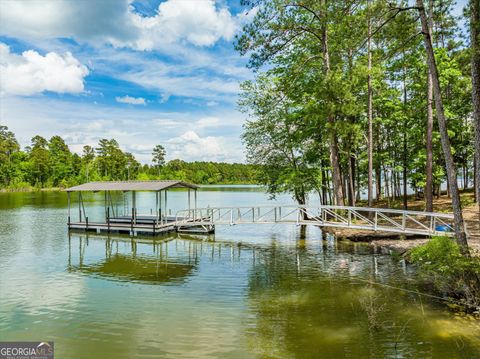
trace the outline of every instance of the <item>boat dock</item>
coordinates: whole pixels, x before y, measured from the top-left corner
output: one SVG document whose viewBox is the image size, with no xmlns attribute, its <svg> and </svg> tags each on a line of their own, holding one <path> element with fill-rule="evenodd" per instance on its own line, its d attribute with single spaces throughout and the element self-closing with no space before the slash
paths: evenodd
<svg viewBox="0 0 480 359">
<path fill-rule="evenodd" d="M 195 233 L 211 233 L 215 230 L 213 225 L 192 225 L 193 219 L 183 218 L 172 216 L 168 207 L 168 191 L 174 189 L 186 189 L 186 200 L 189 209 L 196 208 L 197 204 L 197 185 L 177 180 L 164 180 L 162 181 L 128 181 L 94 182 L 87 183 L 66 189 L 68 200 L 68 230 L 79 230 L 86 231 L 130 234 L 134 236 L 141 234 L 157 235 L 175 231 L 179 231 Z M 83 196 L 84 192 L 104 192 L 104 213 L 100 216 L 87 213 Z M 139 191 L 155 193 L 155 209 L 150 209 L 150 213 L 139 215 L 137 207 L 137 195 Z M 71 208 L 71 193 L 78 193 L 78 213 Z M 120 211 L 112 195 L 113 191 L 123 193 Z M 186 224 L 179 228 L 178 221 Z"/>
<path fill-rule="evenodd" d="M 67 189 L 68 199 L 68 229 L 74 230 L 128 234 L 132 236 L 139 234 L 157 235 L 172 232 L 200 233 L 198 234 L 214 233 L 216 225 L 265 224 L 282 224 L 311 225 L 323 228 L 346 228 L 357 231 L 366 230 L 376 232 L 395 233 L 403 235 L 429 236 L 436 235 L 453 235 L 453 215 L 445 213 L 399 210 L 394 209 L 338 206 L 329 205 L 317 206 L 289 206 L 284 205 L 270 206 L 197 208 L 197 185 L 181 181 L 170 180 L 168 181 L 138 181 L 92 182 Z M 99 217 L 97 213 L 94 220 L 86 213 L 82 192 L 93 192 L 104 191 L 104 215 Z M 168 208 L 168 191 L 172 189 L 183 189 L 186 193 L 187 209 L 177 211 L 174 216 Z M 149 191 L 155 193 L 155 210 L 151 209 L 149 214 L 137 214 L 137 191 Z M 78 192 L 78 215 L 73 221 L 70 197 L 72 192 Z M 123 192 L 123 211 L 118 210 L 118 204 L 113 200 L 112 192 Z M 193 190 L 193 202 L 191 193 Z"/>
</svg>

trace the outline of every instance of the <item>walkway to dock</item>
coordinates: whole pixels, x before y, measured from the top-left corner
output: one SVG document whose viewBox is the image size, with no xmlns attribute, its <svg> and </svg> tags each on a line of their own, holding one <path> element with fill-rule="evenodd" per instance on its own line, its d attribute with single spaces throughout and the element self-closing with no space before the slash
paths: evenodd
<svg viewBox="0 0 480 359">
<path fill-rule="evenodd" d="M 91 182 L 66 189 L 68 196 L 68 229 L 90 231 L 128 233 L 133 236 L 142 233 L 154 235 L 173 231 L 184 232 L 213 233 L 216 225 L 261 224 L 284 224 L 311 225 L 321 227 L 345 228 L 355 230 L 366 230 L 423 236 L 440 235 L 453 235 L 453 215 L 444 213 L 376 208 L 337 206 L 330 205 L 320 206 L 293 206 L 289 205 L 234 207 L 217 207 L 197 208 L 197 185 L 177 180 L 129 181 Z M 85 208 L 82 192 L 104 192 L 104 215 L 89 216 Z M 167 200 L 167 191 L 179 189 L 185 193 L 187 209 L 179 211 L 175 216 L 171 215 Z M 150 214 L 137 214 L 137 191 L 149 191 L 155 193 L 155 207 L 150 209 Z M 112 197 L 112 192 L 123 192 L 123 213 L 119 213 L 117 206 Z M 71 210 L 71 196 L 72 192 L 78 192 L 78 217 Z M 191 191 L 193 191 L 193 202 L 191 198 Z"/>
<path fill-rule="evenodd" d="M 315 207 L 309 206 L 264 206 L 242 207 L 214 207 L 201 208 L 179 211 L 174 223 L 179 231 L 187 230 L 191 227 L 199 227 L 210 228 L 216 225 L 264 224 L 281 224 L 312 225 L 322 227 L 335 227 L 388 232 L 430 236 L 435 235 L 453 235 L 453 215 L 442 213 L 375 208 L 338 206 L 328 205 Z"/>
</svg>

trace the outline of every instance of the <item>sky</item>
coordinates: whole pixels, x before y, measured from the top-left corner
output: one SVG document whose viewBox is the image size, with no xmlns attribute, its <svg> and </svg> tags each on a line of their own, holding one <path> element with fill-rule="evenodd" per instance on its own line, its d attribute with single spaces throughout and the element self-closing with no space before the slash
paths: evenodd
<svg viewBox="0 0 480 359">
<path fill-rule="evenodd" d="M 239 112 L 236 106 L 240 82 L 253 78 L 252 72 L 245 67 L 247 60 L 234 51 L 233 38 L 254 15 L 254 11 L 246 13 L 235 0 L 0 0 L 0 124 L 8 126 L 16 135 L 22 147 L 28 145 L 32 137 L 38 134 L 48 139 L 54 135 L 61 135 L 74 152 L 81 153 L 84 145 L 95 146 L 101 138 L 115 138 L 123 150 L 133 153 L 141 163 L 150 163 L 153 146 L 161 143 L 167 150 L 167 160 L 178 158 L 188 161 L 200 160 L 234 162 L 244 162 L 245 157 L 240 137 L 246 116 Z M 466 0 L 460 0 L 454 10 L 459 16 Z"/>
<path fill-rule="evenodd" d="M 244 162 L 244 155 L 240 137 L 245 116 L 238 111 L 236 105 L 240 82 L 252 78 L 252 72 L 245 67 L 247 59 L 242 57 L 234 50 L 233 41 L 242 26 L 253 14 L 246 14 L 237 1 L 191 0 L 81 0 L 40 0 L 22 1 L 0 0 L 0 122 L 14 132 L 22 146 L 28 145 L 32 137 L 38 134 L 48 139 L 54 135 L 61 135 L 73 151 L 80 153 L 84 145 L 95 146 L 100 138 L 115 138 L 123 150 L 131 152 L 143 163 L 150 163 L 152 148 L 159 143 L 165 146 L 168 159 L 180 158 L 187 161 L 200 160 Z"/>
</svg>

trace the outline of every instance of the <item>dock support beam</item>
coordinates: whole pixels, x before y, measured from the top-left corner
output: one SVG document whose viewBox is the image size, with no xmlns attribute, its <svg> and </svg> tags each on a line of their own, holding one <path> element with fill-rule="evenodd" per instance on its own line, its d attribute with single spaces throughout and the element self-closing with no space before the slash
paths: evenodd
<svg viewBox="0 0 480 359">
<path fill-rule="evenodd" d="M 132 191 L 132 213 L 133 223 L 136 224 L 136 213 L 137 215 L 136 206 L 136 192 L 134 191 Z"/>
<path fill-rule="evenodd" d="M 79 222 L 82 222 L 82 218 L 81 203 L 81 192 L 78 192 L 78 202 L 79 218 Z"/>
<path fill-rule="evenodd" d="M 164 204 L 165 206 L 164 211 L 166 217 L 168 214 L 167 199 L 167 191 L 165 188 L 165 197 L 164 195 L 165 199 Z"/>
<path fill-rule="evenodd" d="M 67 196 L 68 212 L 68 229 L 70 229 L 71 216 L 70 209 L 70 192 L 67 192 Z"/>
<path fill-rule="evenodd" d="M 194 189 L 194 218 L 196 221 L 197 209 L 197 189 Z"/>
<path fill-rule="evenodd" d="M 105 191 L 104 194 L 104 205 L 105 221 L 107 222 L 108 217 L 107 210 L 107 191 Z"/>
<path fill-rule="evenodd" d="M 155 205 L 156 213 L 155 211 L 156 215 L 155 224 L 158 225 L 159 215 L 160 215 L 159 206 L 159 193 L 158 191 L 154 194 L 156 194 L 156 200 Z"/>
</svg>

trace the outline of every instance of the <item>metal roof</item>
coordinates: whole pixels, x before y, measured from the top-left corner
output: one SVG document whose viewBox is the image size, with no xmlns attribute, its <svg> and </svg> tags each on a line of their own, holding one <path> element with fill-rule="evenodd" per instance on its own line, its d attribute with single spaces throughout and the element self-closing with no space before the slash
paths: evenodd
<svg viewBox="0 0 480 359">
<path fill-rule="evenodd" d="M 150 180 L 148 181 L 114 181 L 92 182 L 86 183 L 65 189 L 66 192 L 83 191 L 90 191 L 94 192 L 99 191 L 157 191 L 174 188 L 185 188 L 196 189 L 200 187 L 197 185 L 177 180 Z"/>
</svg>

